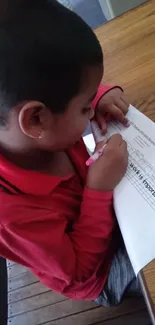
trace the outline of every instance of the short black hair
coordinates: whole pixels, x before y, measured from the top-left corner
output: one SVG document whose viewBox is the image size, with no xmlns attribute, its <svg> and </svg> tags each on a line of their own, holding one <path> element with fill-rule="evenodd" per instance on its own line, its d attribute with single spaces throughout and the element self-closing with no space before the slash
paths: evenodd
<svg viewBox="0 0 155 325">
<path fill-rule="evenodd" d="M 70 100 L 79 92 L 84 69 L 90 65 L 101 64 L 103 61 L 102 49 L 96 36 L 89 26 L 78 16 L 73 12 L 63 6 L 55 0 L 3 0 L 7 5 L 4 9 L 2 15 L 2 9 L 0 16 L 0 124 L 5 125 L 9 110 L 19 103 L 25 100 L 38 100 L 42 102 L 51 109 L 53 113 L 60 113 L 64 111 Z"/>
</svg>

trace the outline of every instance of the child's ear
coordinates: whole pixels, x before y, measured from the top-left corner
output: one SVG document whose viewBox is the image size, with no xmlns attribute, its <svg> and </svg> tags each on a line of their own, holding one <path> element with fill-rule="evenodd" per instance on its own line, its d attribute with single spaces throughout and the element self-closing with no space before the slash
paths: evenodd
<svg viewBox="0 0 155 325">
<path fill-rule="evenodd" d="M 41 138 L 45 129 L 46 129 L 46 125 L 47 116 L 46 118 L 47 113 L 47 109 L 43 103 L 35 101 L 30 101 L 32 102 L 25 103 L 22 107 L 19 114 L 19 124 L 21 129 L 23 133 L 32 138 L 37 139 Z"/>
</svg>

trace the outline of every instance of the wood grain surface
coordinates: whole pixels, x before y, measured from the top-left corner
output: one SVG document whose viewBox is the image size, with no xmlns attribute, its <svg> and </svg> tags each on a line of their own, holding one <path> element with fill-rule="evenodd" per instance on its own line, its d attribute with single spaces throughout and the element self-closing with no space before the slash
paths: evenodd
<svg viewBox="0 0 155 325">
<path fill-rule="evenodd" d="M 122 86 L 130 101 L 133 104 L 154 121 L 155 121 L 155 0 L 150 0 L 148 3 L 133 10 L 104 25 L 96 30 L 96 34 L 102 46 L 104 54 L 104 63 L 105 71 L 103 81 L 109 84 L 120 85 Z"/>
<path fill-rule="evenodd" d="M 153 303 L 155 304 L 155 261 L 154 259 L 151 263 L 146 266 L 144 270 L 145 278 L 148 288 L 152 298 Z"/>
</svg>

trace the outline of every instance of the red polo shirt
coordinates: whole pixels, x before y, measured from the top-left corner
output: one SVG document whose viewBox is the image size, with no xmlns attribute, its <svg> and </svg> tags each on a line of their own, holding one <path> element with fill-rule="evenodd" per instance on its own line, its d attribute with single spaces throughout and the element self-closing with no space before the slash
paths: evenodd
<svg viewBox="0 0 155 325">
<path fill-rule="evenodd" d="M 0 218 L 0 255 L 28 267 L 45 285 L 54 290 L 60 292 L 69 297 L 76 299 L 80 298 L 90 300 L 97 298 L 104 286 L 110 268 L 112 257 L 114 252 L 113 247 L 112 235 L 115 224 L 112 211 L 112 193 L 99 192 L 85 188 L 87 169 L 85 163 L 88 158 L 88 155 L 82 140 L 67 152 L 77 171 L 77 175 L 69 175 L 66 177 L 57 177 L 32 171 L 28 171 L 18 167 L 9 162 L 2 156 L 0 156 L 0 205 L 1 209 Z M 98 95 L 94 102 L 95 105 L 100 97 L 111 87 L 100 86 Z"/>
</svg>

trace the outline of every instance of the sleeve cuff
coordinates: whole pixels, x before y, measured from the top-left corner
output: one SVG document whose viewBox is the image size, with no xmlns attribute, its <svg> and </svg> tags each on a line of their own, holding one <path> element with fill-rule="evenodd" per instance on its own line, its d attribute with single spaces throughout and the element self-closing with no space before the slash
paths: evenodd
<svg viewBox="0 0 155 325">
<path fill-rule="evenodd" d="M 93 218 L 95 217 L 96 221 L 98 218 L 98 221 L 103 219 L 104 217 L 104 221 L 108 216 L 109 219 L 109 216 L 113 215 L 112 211 L 113 207 L 113 193 L 111 192 L 106 192 L 98 191 L 87 188 L 85 188 L 83 194 L 83 201 L 81 207 L 81 213 L 85 215 Z"/>
<path fill-rule="evenodd" d="M 99 101 L 102 97 L 103 96 L 109 91 L 112 89 L 117 88 L 121 89 L 123 93 L 123 89 L 119 86 L 115 86 L 109 85 L 100 84 L 98 90 L 97 94 L 93 101 L 92 102 L 92 106 L 94 110 L 97 106 Z"/>
<path fill-rule="evenodd" d="M 87 197 L 87 198 L 99 200 L 105 200 L 103 201 L 107 200 L 110 201 L 108 200 L 112 200 L 113 196 L 113 191 L 106 191 L 108 192 L 99 191 L 87 188 L 86 186 L 83 193 L 83 196 Z"/>
</svg>

